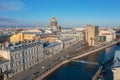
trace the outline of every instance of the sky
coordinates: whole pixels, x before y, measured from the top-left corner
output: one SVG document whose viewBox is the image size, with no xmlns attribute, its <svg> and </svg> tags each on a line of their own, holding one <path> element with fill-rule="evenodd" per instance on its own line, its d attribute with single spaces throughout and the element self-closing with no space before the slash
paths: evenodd
<svg viewBox="0 0 120 80">
<path fill-rule="evenodd" d="M 120 24 L 120 0 L 0 0 L 0 25 L 39 25 L 43 27 L 47 25 L 49 25 L 50 22 L 52 17 L 56 17 L 58 24 L 64 27 L 74 27 L 85 26 L 86 24 L 90 24 L 100 26 L 108 26 L 106 27 L 113 26 L 119 26 Z"/>
</svg>

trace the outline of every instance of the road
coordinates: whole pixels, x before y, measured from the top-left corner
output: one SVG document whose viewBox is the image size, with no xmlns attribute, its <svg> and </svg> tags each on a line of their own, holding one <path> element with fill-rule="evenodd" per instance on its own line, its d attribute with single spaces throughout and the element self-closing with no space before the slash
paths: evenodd
<svg viewBox="0 0 120 80">
<path fill-rule="evenodd" d="M 36 77 L 47 71 L 48 69 L 55 65 L 60 63 L 63 59 L 67 59 L 65 58 L 70 56 L 67 55 L 70 53 L 74 53 L 77 48 L 78 50 L 81 46 L 79 44 L 79 43 L 75 45 L 64 50 L 59 53 L 56 54 L 51 57 L 47 57 L 47 58 L 36 65 L 30 68 L 29 69 L 19 73 L 13 76 L 12 78 L 8 79 L 9 80 L 31 80 Z M 83 49 L 82 47 L 81 49 Z"/>
<path fill-rule="evenodd" d="M 71 57 L 70 55 L 70 58 L 66 60 L 66 59 L 65 57 L 61 63 L 54 66 L 52 67 L 54 68 L 51 68 L 47 71 L 38 77 L 36 80 L 43 80 L 46 76 L 50 75 L 50 74 L 61 66 L 71 61 L 72 60 L 79 59 L 80 58 L 88 55 L 96 52 L 111 46 L 117 43 L 115 42 L 110 43 L 112 42 L 108 43 L 106 43 L 98 45 L 89 49 L 85 48 L 84 49 L 82 50 L 79 50 L 82 52 L 73 53 L 72 56 L 74 56 L 75 55 L 75 57 Z M 89 63 L 91 64 L 91 62 L 86 62 Z M 83 50 L 85 49 L 87 49 L 85 51 Z M 76 50 L 75 49 L 75 51 L 76 51 Z M 84 53 L 84 54 L 83 55 L 83 53 Z M 78 55 L 76 55 L 76 54 L 77 54 Z M 92 64 L 93 64 L 93 63 L 92 62 Z M 95 65 L 96 65 L 96 64 L 95 63 Z M 97 65 L 98 65 L 98 64 L 97 63 Z M 58 65 L 59 65 L 59 66 L 58 67 Z M 73 54 L 74 54 L 74 55 L 73 55 Z"/>
<path fill-rule="evenodd" d="M 105 45 L 109 44 L 111 43 L 106 43 L 100 44 L 96 46 L 91 48 L 83 46 L 81 47 L 82 46 L 78 44 L 80 43 L 77 44 L 62 51 L 61 52 L 56 54 L 51 57 L 48 57 L 44 60 L 31 68 L 20 73 L 15 75 L 15 76 L 7 80 L 32 80 L 43 74 L 47 71 L 54 66 L 58 64 L 64 60 L 68 59 L 73 57 L 84 53 L 87 52 L 91 51 L 104 46 Z"/>
</svg>

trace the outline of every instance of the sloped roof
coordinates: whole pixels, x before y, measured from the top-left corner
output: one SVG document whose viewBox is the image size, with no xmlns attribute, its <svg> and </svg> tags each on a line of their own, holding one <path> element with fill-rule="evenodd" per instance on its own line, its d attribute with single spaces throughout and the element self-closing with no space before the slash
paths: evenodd
<svg viewBox="0 0 120 80">
<path fill-rule="evenodd" d="M 120 67 L 120 50 L 119 50 L 115 52 L 114 63 L 112 66 L 112 68 L 115 68 Z"/>
</svg>

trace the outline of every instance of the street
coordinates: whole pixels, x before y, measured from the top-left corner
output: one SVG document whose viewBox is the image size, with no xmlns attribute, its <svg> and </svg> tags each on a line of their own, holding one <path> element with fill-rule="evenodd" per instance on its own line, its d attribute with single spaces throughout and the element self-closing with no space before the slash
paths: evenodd
<svg viewBox="0 0 120 80">
<path fill-rule="evenodd" d="M 62 51 L 61 52 L 54 55 L 50 57 L 48 57 L 39 63 L 34 66 L 30 68 L 29 69 L 17 74 L 11 78 L 7 80 L 31 80 L 36 77 L 40 75 L 49 69 L 53 66 L 57 64 L 59 64 L 59 62 L 62 62 L 60 61 L 67 59 L 65 58 L 69 57 L 69 55 L 75 52 L 75 50 L 80 48 L 79 44 L 77 44 L 73 46 L 68 48 L 69 49 L 66 49 Z"/>
<path fill-rule="evenodd" d="M 108 43 L 106 44 L 105 42 L 104 44 L 100 44 L 96 46 L 91 48 L 83 46 L 82 47 L 78 44 L 77 44 L 62 51 L 61 52 L 54 55 L 50 57 L 48 57 L 42 61 L 38 64 L 29 69 L 24 71 L 20 73 L 15 75 L 15 76 L 10 79 L 7 80 L 32 80 L 36 78 L 47 71 L 54 66 L 58 64 L 64 60 L 69 59 L 73 57 L 84 53 L 87 52 L 91 51 L 104 46 L 108 44 L 110 44 L 112 43 Z"/>
</svg>

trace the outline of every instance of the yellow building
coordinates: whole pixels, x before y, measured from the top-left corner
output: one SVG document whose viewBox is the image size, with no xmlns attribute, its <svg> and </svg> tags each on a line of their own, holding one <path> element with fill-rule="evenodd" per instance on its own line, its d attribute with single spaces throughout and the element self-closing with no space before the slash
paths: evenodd
<svg viewBox="0 0 120 80">
<path fill-rule="evenodd" d="M 19 41 L 24 41 L 24 34 L 22 33 L 17 33 L 19 34 L 14 34 L 14 35 L 10 37 L 10 42 L 15 43 Z"/>
<path fill-rule="evenodd" d="M 93 26 L 89 24 L 87 24 L 86 31 L 86 39 L 89 46 L 95 46 L 98 40 L 99 31 L 98 30 L 98 26 Z"/>
<path fill-rule="evenodd" d="M 38 35 L 34 32 L 25 32 L 23 33 L 24 35 L 24 40 L 31 40 L 33 39 Z"/>
<path fill-rule="evenodd" d="M 51 35 L 41 38 L 40 39 L 40 40 L 44 40 L 50 42 L 56 42 L 57 39 L 58 41 L 59 36 L 57 35 Z"/>
<path fill-rule="evenodd" d="M 14 34 L 14 35 L 10 37 L 10 42 L 15 43 L 21 41 L 30 40 L 34 39 L 37 35 L 36 33 L 30 32 L 19 32 L 21 33 Z"/>
</svg>

